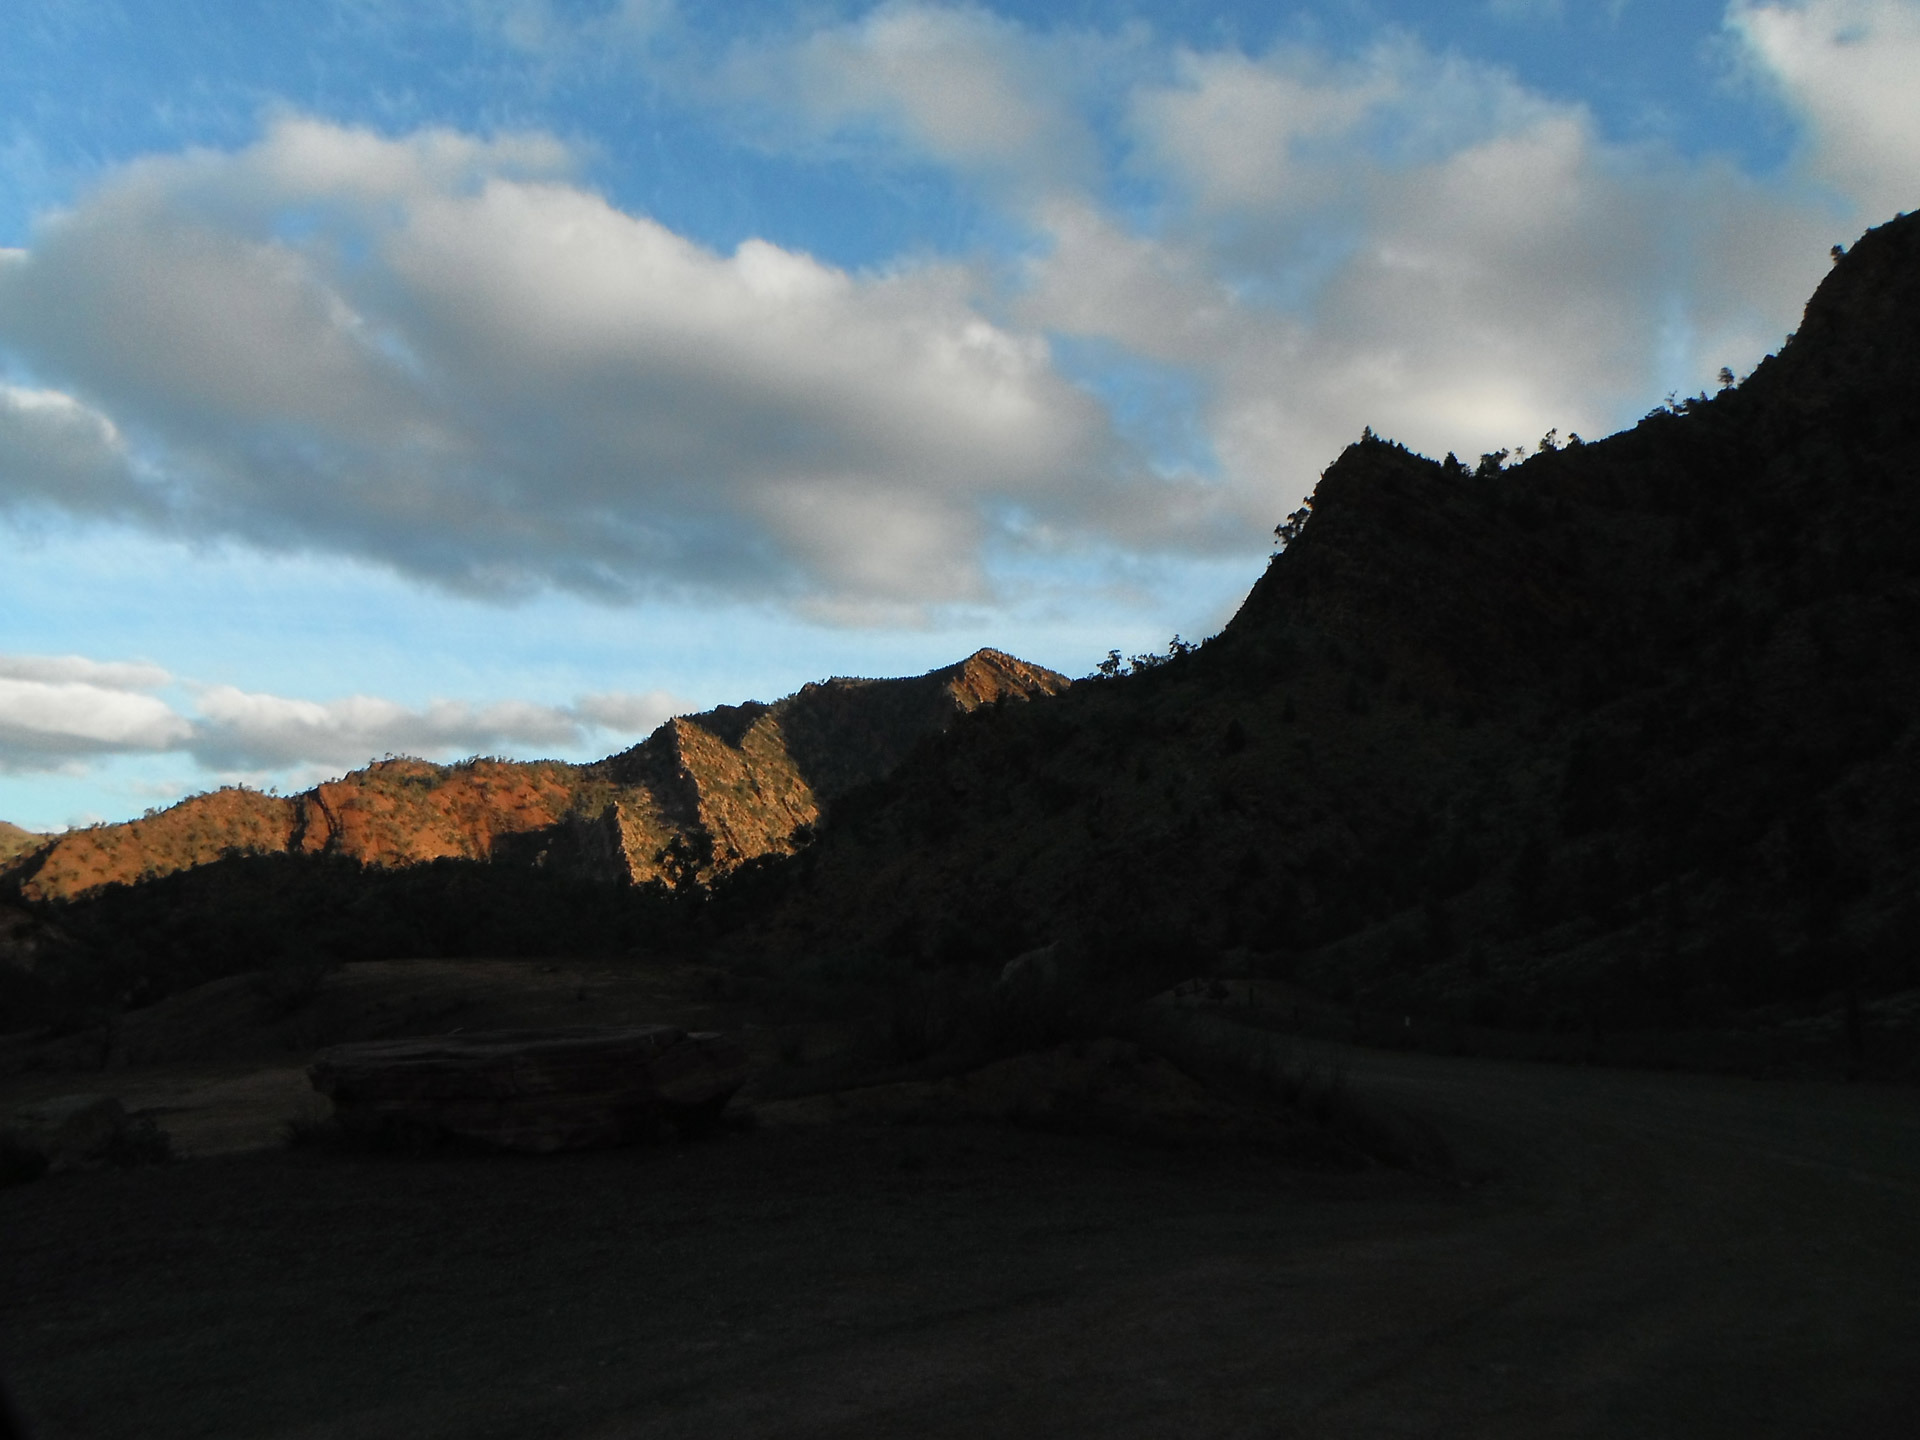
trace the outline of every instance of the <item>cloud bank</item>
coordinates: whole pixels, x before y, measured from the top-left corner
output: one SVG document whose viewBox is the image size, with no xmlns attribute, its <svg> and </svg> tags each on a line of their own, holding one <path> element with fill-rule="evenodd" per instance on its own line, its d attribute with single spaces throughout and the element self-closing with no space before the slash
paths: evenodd
<svg viewBox="0 0 1920 1440">
<path fill-rule="evenodd" d="M 280 116 L 248 148 L 157 156 L 117 169 L 0 262 L 0 511 L 61 514 L 373 560 L 430 583 L 497 596 L 554 586 L 623 597 L 658 590 L 780 601 L 847 620 L 910 621 L 931 606 L 994 599 L 995 555 L 1053 547 L 1160 556 L 1255 545 L 1364 424 L 1436 454 L 1529 443 L 1550 427 L 1599 433 L 1727 366 L 1748 368 L 1791 327 L 1833 241 L 1912 203 L 1920 175 L 1920 6 L 1908 0 L 1735 1 L 1725 31 L 1743 67 L 1798 119 L 1804 144 L 1788 173 L 1754 178 L 1727 161 L 1605 135 L 1582 106 L 1542 97 L 1506 71 L 1390 33 L 1349 54 L 1289 42 L 1261 52 L 1167 46 L 1145 30 L 1038 29 L 968 6 L 896 4 L 698 57 L 675 52 L 679 102 L 741 118 L 742 144 L 883 174 L 902 164 L 936 167 L 1000 220 L 1000 252 L 848 271 L 765 237 L 719 252 L 616 205 L 581 182 L 575 149 L 543 135 L 376 134 L 309 116 Z M 584 52 L 556 10 L 506 7 L 555 65 Z M 372 734 L 395 718 L 285 711 L 282 732 Z M 665 7 L 623 10 L 623 53 L 644 67 L 649 37 L 673 30 Z M 204 699 L 200 737 L 268 723 L 236 699 Z M 508 719 L 426 718 L 408 722 L 477 734 Z"/>
<path fill-rule="evenodd" d="M 1920 16 L 1920 7 L 1909 0 L 1808 0 L 1801 4 L 1759 4 L 1738 0 L 1728 10 L 1727 27 L 1738 38 L 1762 80 L 1775 86 L 1804 121 L 1803 163 L 1810 174 L 1872 220 L 1920 207 Z"/>
<path fill-rule="evenodd" d="M 561 148 L 531 137 L 486 142 L 438 131 L 392 140 L 307 119 L 282 119 L 251 149 L 141 161 L 44 226 L 31 252 L 0 263 L 0 341 L 60 386 L 0 395 L 5 496 L 280 545 L 367 555 L 423 578 L 486 592 L 555 584 L 622 594 L 657 583 L 904 603 L 979 595 L 978 553 L 995 511 L 1011 506 L 1099 527 L 1098 497 L 1136 477 L 1095 401 L 1053 372 L 1044 339 L 990 322 L 970 298 L 967 271 L 938 263 L 856 276 L 758 239 L 717 255 L 568 181 Z"/>
<path fill-rule="evenodd" d="M 79 760 L 110 753 L 166 751 L 183 747 L 192 737 L 192 725 L 157 697 L 144 692 L 165 683 L 169 677 L 155 667 L 100 664 L 76 657 L 0 656 L 0 770 L 50 769 Z"/>
<path fill-rule="evenodd" d="M 248 692 L 229 686 L 189 686 L 156 665 L 95 662 L 81 657 L 0 655 L 0 771 L 16 773 L 56 770 L 112 754 L 179 754 L 222 776 L 337 773 L 391 753 L 443 759 L 493 752 L 540 753 L 639 738 L 686 707 L 666 693 L 584 695 L 566 707 L 514 701 L 483 705 L 441 700 L 416 709 L 376 697 L 354 696 L 323 703 Z M 191 701 L 179 705 L 157 692 L 183 688 Z"/>
</svg>

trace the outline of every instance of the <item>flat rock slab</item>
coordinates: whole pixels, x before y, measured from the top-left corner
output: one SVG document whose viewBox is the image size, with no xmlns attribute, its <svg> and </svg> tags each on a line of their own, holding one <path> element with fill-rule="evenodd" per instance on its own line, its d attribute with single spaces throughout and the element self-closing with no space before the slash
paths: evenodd
<svg viewBox="0 0 1920 1440">
<path fill-rule="evenodd" d="M 544 1152 L 612 1146 L 657 1138 L 669 1127 L 685 1131 L 711 1124 L 748 1076 L 748 1056 L 738 1043 L 722 1034 L 655 1025 L 462 1034 L 431 1038 L 351 1043 L 322 1050 L 308 1072 L 315 1088 L 332 1100 L 340 1127 L 354 1133 L 384 1133 L 410 1140 L 452 1135 L 522 1151 Z"/>
</svg>

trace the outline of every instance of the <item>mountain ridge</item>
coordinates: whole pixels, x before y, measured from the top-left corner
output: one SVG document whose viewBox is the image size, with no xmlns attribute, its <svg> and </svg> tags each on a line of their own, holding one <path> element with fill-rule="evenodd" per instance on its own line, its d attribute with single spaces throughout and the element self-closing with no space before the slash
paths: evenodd
<svg viewBox="0 0 1920 1440">
<path fill-rule="evenodd" d="M 337 856 L 388 868 L 450 859 L 551 867 L 585 878 L 632 884 L 710 880 L 751 859 L 792 850 L 797 832 L 818 823 L 826 804 L 896 765 L 923 736 L 978 705 L 1059 693 L 1067 678 L 985 648 L 961 661 L 918 676 L 883 680 L 835 677 L 770 703 L 753 702 L 672 718 L 634 747 L 590 764 L 478 758 L 450 765 L 393 757 L 286 798 L 235 786 L 195 796 L 142 819 L 44 837 L 16 849 L 10 878 L 29 902 L 73 901 L 109 885 L 147 882 L 235 855 Z"/>
<path fill-rule="evenodd" d="M 642 743 L 593 765 L 389 762 L 301 797 L 205 797 L 169 812 L 189 851 L 259 826 L 263 861 L 303 856 L 334 871 L 202 866 L 115 888 L 69 836 L 12 873 L 28 924 L 72 923 L 69 952 L 96 956 L 100 995 L 141 995 L 142 967 L 203 980 L 207 933 L 235 963 L 260 949 L 240 910 L 319 933 L 344 953 L 495 954 L 515 925 L 514 954 L 585 944 L 703 954 L 747 973 L 826 976 L 867 996 L 990 990 L 1011 959 L 1045 945 L 1067 971 L 1173 978 L 1226 971 L 1267 979 L 1352 1013 L 1578 1034 L 1702 1027 L 1764 1036 L 1823 1027 L 1860 1054 L 1866 1015 L 1905 1034 L 1920 1067 L 1920 398 L 1920 216 L 1870 230 L 1815 291 L 1800 330 L 1742 384 L 1668 405 L 1605 440 L 1556 442 L 1517 463 L 1426 458 L 1368 432 L 1328 465 L 1310 506 L 1220 636 L 1128 672 L 1074 684 L 992 652 L 909 681 L 828 681 L 768 706 L 750 702 L 668 722 Z M 621 883 L 542 891 L 530 878 Z"/>
</svg>

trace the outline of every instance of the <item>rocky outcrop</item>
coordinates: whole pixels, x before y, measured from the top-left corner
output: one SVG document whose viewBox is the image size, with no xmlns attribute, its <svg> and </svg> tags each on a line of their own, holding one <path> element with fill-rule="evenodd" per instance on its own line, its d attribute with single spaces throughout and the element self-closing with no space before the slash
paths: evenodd
<svg viewBox="0 0 1920 1440">
<path fill-rule="evenodd" d="M 745 1050 L 725 1036 L 658 1026 L 584 1027 L 549 1032 L 504 1032 L 337 1045 L 320 1053 L 310 1071 L 315 1088 L 331 1099 L 342 1130 L 417 1144 L 449 1135 L 509 1149 L 541 1153 L 626 1144 L 658 1137 L 667 1126 L 694 1131 L 711 1125 L 748 1076 Z"/>
<path fill-rule="evenodd" d="M 892 772 L 924 737 L 944 729 L 955 716 L 999 703 L 1060 694 L 1069 685 L 1066 677 L 987 648 L 956 665 L 908 680 L 878 681 L 838 679 L 807 686 L 774 708 L 783 744 L 795 771 L 822 801 L 831 801 Z"/>
<path fill-rule="evenodd" d="M 409 759 L 397 759 L 378 764 L 345 779 L 324 783 L 296 798 L 298 824 L 291 848 L 303 854 L 342 854 L 369 864 L 392 866 L 423 863 L 442 858 L 489 859 L 501 838 L 553 826 L 576 809 L 582 797 L 578 768 L 558 762 L 521 763 L 481 759 L 450 767 Z"/>
<path fill-rule="evenodd" d="M 955 717 L 987 705 L 1057 695 L 1070 684 L 1065 677 L 994 650 L 982 650 L 959 664 L 905 680 L 836 679 L 814 683 L 779 702 L 726 707 L 670 721 L 640 746 L 595 766 L 595 772 L 624 785 L 617 811 L 627 873 L 635 881 L 721 873 L 751 858 L 790 853 L 837 799 L 892 772 L 923 739 L 946 728 Z M 665 850 L 675 836 L 683 843 L 676 854 Z"/>
<path fill-rule="evenodd" d="M 482 759 L 444 766 L 410 758 L 389 759 L 289 798 L 236 787 L 194 797 L 137 821 L 76 831 L 19 845 L 13 873 L 28 902 L 75 899 L 110 885 L 136 884 L 238 855 L 335 855 L 373 866 L 402 867 L 446 859 L 542 866 L 585 878 L 626 883 L 699 883 L 759 856 L 789 852 L 836 798 L 889 772 L 924 738 L 981 705 L 1058 694 L 1066 678 L 988 649 L 928 675 L 892 680 L 833 679 L 771 704 L 750 703 L 672 719 L 633 749 L 591 765 Z"/>
</svg>

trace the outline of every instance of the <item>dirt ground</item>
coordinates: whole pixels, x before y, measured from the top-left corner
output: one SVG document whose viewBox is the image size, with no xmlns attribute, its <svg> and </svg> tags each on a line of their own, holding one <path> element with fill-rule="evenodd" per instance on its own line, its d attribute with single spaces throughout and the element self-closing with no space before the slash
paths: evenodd
<svg viewBox="0 0 1920 1440">
<path fill-rule="evenodd" d="M 126 1016 L 110 1031 L 93 1031 L 55 1041 L 0 1041 L 0 1112 L 74 1093 L 108 1093 L 167 1132 L 178 1156 L 201 1159 L 281 1147 L 288 1121 L 325 1115 L 328 1106 L 312 1090 L 306 1070 L 316 1048 L 335 1043 L 470 1030 L 552 1028 L 583 1024 L 661 1023 L 741 1033 L 761 1065 L 775 1061 L 779 1040 L 772 1028 L 752 1024 L 741 1004 L 715 994 L 714 972 L 703 967 L 647 966 L 628 962 L 492 960 L 357 962 L 339 967 L 292 997 L 263 975 L 243 975 L 205 985 Z"/>
<path fill-rule="evenodd" d="M 1461 1160 L 1458 1177 L 1310 1170 L 1219 1144 L 1182 1148 L 975 1124 L 766 1124 L 697 1143 L 558 1157 L 359 1155 L 276 1145 L 263 1117 L 302 1100 L 291 1056 L 241 1027 L 195 1062 L 155 1060 L 92 1079 L 129 1100 L 171 1093 L 175 1131 L 206 1135 L 194 1159 L 151 1168 L 61 1174 L 0 1192 L 0 1360 L 31 1437 L 902 1436 L 1912 1436 L 1920 1400 L 1920 1093 L 1913 1089 L 1583 1069 L 1357 1050 L 1337 1054 L 1355 1091 L 1415 1108 L 1443 1131 Z M 390 1027 L 394 995 L 430 998 L 459 979 L 419 968 L 353 975 L 330 1026 Z M 722 1016 L 691 982 L 606 979 L 603 1001 Z M 595 971 L 527 968 L 497 974 L 497 987 L 567 1012 Z M 74 1075 L 16 1074 L 0 1098 L 78 1089 Z"/>
</svg>

